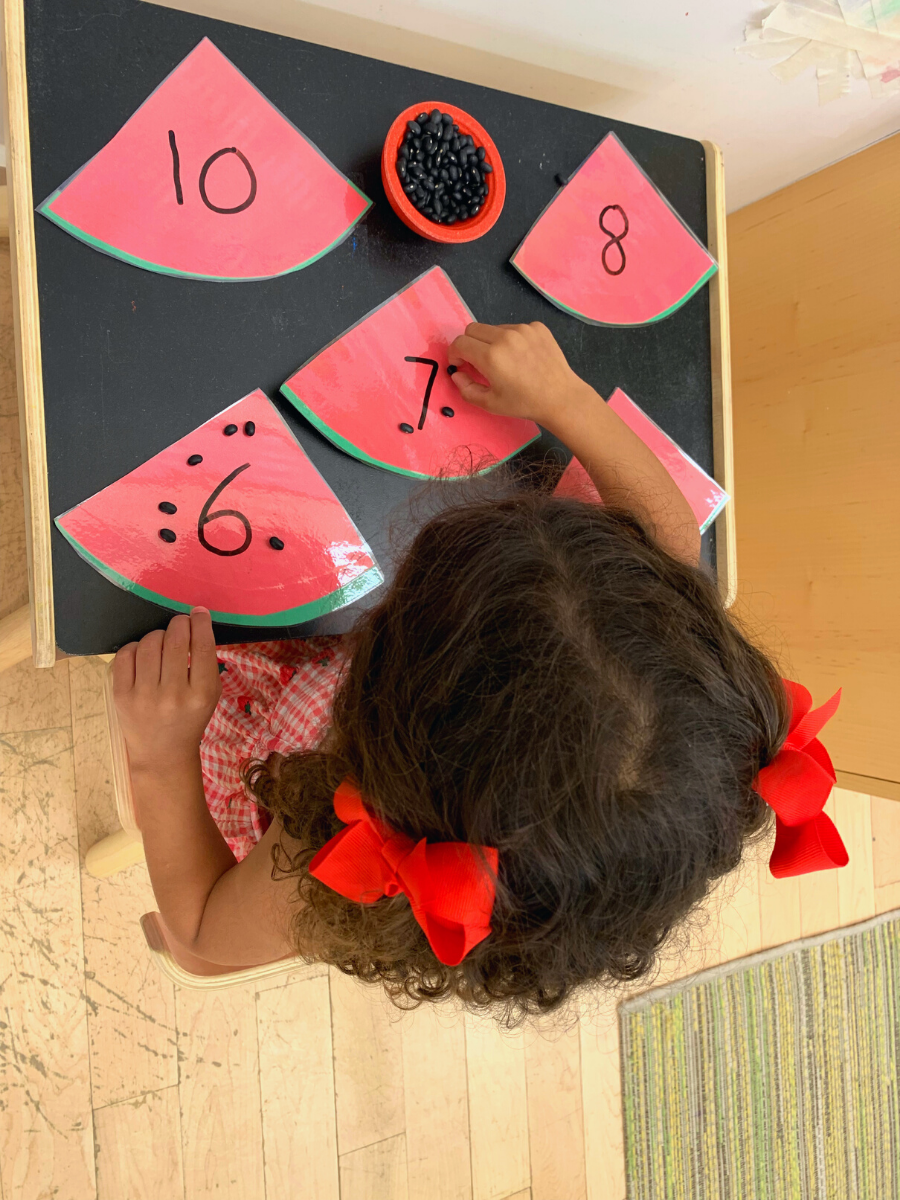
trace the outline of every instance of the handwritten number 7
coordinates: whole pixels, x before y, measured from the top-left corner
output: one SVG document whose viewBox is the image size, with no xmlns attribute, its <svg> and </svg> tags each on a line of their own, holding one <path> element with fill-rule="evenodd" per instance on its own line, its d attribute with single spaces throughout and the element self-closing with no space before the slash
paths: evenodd
<svg viewBox="0 0 900 1200">
<path fill-rule="evenodd" d="M 425 391 L 422 409 L 417 428 L 421 430 L 424 425 L 428 410 L 429 403 L 432 391 L 437 375 L 439 369 L 439 365 L 437 361 L 429 358 L 406 356 L 404 361 L 409 362 L 430 365 L 431 369 L 428 382 Z"/>
</svg>

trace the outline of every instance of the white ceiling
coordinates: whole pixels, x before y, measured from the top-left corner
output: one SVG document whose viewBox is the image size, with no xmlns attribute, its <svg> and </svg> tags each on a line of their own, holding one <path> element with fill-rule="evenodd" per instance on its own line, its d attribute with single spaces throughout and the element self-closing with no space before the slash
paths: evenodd
<svg viewBox="0 0 900 1200">
<path fill-rule="evenodd" d="M 381 26 L 380 36 L 369 37 L 373 55 L 390 58 L 392 36 L 399 46 L 396 61 L 409 61 L 416 49 L 408 34 L 419 35 L 429 48 L 424 69 L 436 70 L 434 39 L 453 44 L 447 63 L 465 62 L 459 46 L 532 65 L 536 82 L 518 89 L 639 124 L 720 143 L 725 156 L 729 209 L 736 209 L 900 129 L 900 94 L 874 102 L 864 81 L 854 80 L 851 95 L 820 108 L 812 71 L 784 84 L 769 73 L 768 63 L 735 53 L 747 22 L 768 10 L 752 0 L 493 0 L 328 0 L 313 6 L 302 0 L 155 0 L 176 7 L 318 41 L 331 10 L 337 31 L 329 44 L 347 44 L 348 16 Z M 482 54 L 466 77 L 488 83 L 490 79 L 479 76 L 489 59 Z M 566 97 L 566 79 L 571 85 L 571 97 Z"/>
</svg>

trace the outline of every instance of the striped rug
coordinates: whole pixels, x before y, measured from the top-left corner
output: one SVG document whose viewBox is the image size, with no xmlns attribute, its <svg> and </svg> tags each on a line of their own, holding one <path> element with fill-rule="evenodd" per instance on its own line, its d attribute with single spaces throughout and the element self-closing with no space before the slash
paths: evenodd
<svg viewBox="0 0 900 1200">
<path fill-rule="evenodd" d="M 628 1184 L 628 1200 L 900 1200 L 900 1060 L 900 914 L 898 910 L 862 924 L 777 948 L 647 993 L 619 1006 Z"/>
</svg>

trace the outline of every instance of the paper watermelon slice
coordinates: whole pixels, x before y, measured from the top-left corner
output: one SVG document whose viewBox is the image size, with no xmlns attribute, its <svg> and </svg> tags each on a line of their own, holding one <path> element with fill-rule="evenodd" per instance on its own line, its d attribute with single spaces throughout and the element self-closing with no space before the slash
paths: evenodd
<svg viewBox="0 0 900 1200">
<path fill-rule="evenodd" d="M 152 271 L 205 280 L 242 281 L 272 278 L 305 267 L 344 240 L 372 203 L 205 37 L 156 89 L 107 144 L 37 208 L 39 212 L 96 249 Z"/>
<path fill-rule="evenodd" d="M 183 612 L 198 604 L 209 608 L 215 621 L 233 625 L 282 626 L 302 623 L 351 603 L 382 583 L 384 578 L 359 531 L 267 397 L 257 389 L 123 477 L 57 518 L 55 523 L 77 552 L 110 581 L 161 606 Z"/>
<path fill-rule="evenodd" d="M 692 508 L 701 533 L 707 529 L 731 498 L 722 487 L 687 454 L 633 401 L 618 387 L 607 402 L 609 406 L 660 460 Z M 573 456 L 554 490 L 558 496 L 602 504 L 602 497 L 581 462 Z"/>
<path fill-rule="evenodd" d="M 449 344 L 475 319 L 444 270 L 434 266 L 371 312 L 310 359 L 282 387 L 282 392 L 323 435 L 349 454 L 369 464 L 404 475 L 421 478 L 458 478 L 492 469 L 541 435 L 539 428 L 529 420 L 495 416 L 464 401 L 447 374 Z"/>
<path fill-rule="evenodd" d="M 596 148 L 544 210 L 511 258 L 512 265 L 554 305 L 590 324 L 618 326 L 644 325 L 664 318 L 685 303 L 717 270 L 716 262 L 612 132 Z"/>
</svg>

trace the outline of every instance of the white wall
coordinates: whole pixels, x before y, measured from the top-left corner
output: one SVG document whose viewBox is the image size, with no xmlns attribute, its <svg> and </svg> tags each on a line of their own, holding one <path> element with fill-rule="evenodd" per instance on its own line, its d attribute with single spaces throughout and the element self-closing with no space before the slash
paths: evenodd
<svg viewBox="0 0 900 1200">
<path fill-rule="evenodd" d="M 485 0 L 328 0 L 315 6 L 300 0 L 153 0 L 163 4 L 433 70 L 676 133 L 718 142 L 725 154 L 729 209 L 740 207 L 900 129 L 900 96 L 873 102 L 863 81 L 855 81 L 852 95 L 820 109 L 811 72 L 785 85 L 769 74 L 766 63 L 733 53 L 747 20 L 764 10 L 750 0 Z"/>
</svg>

